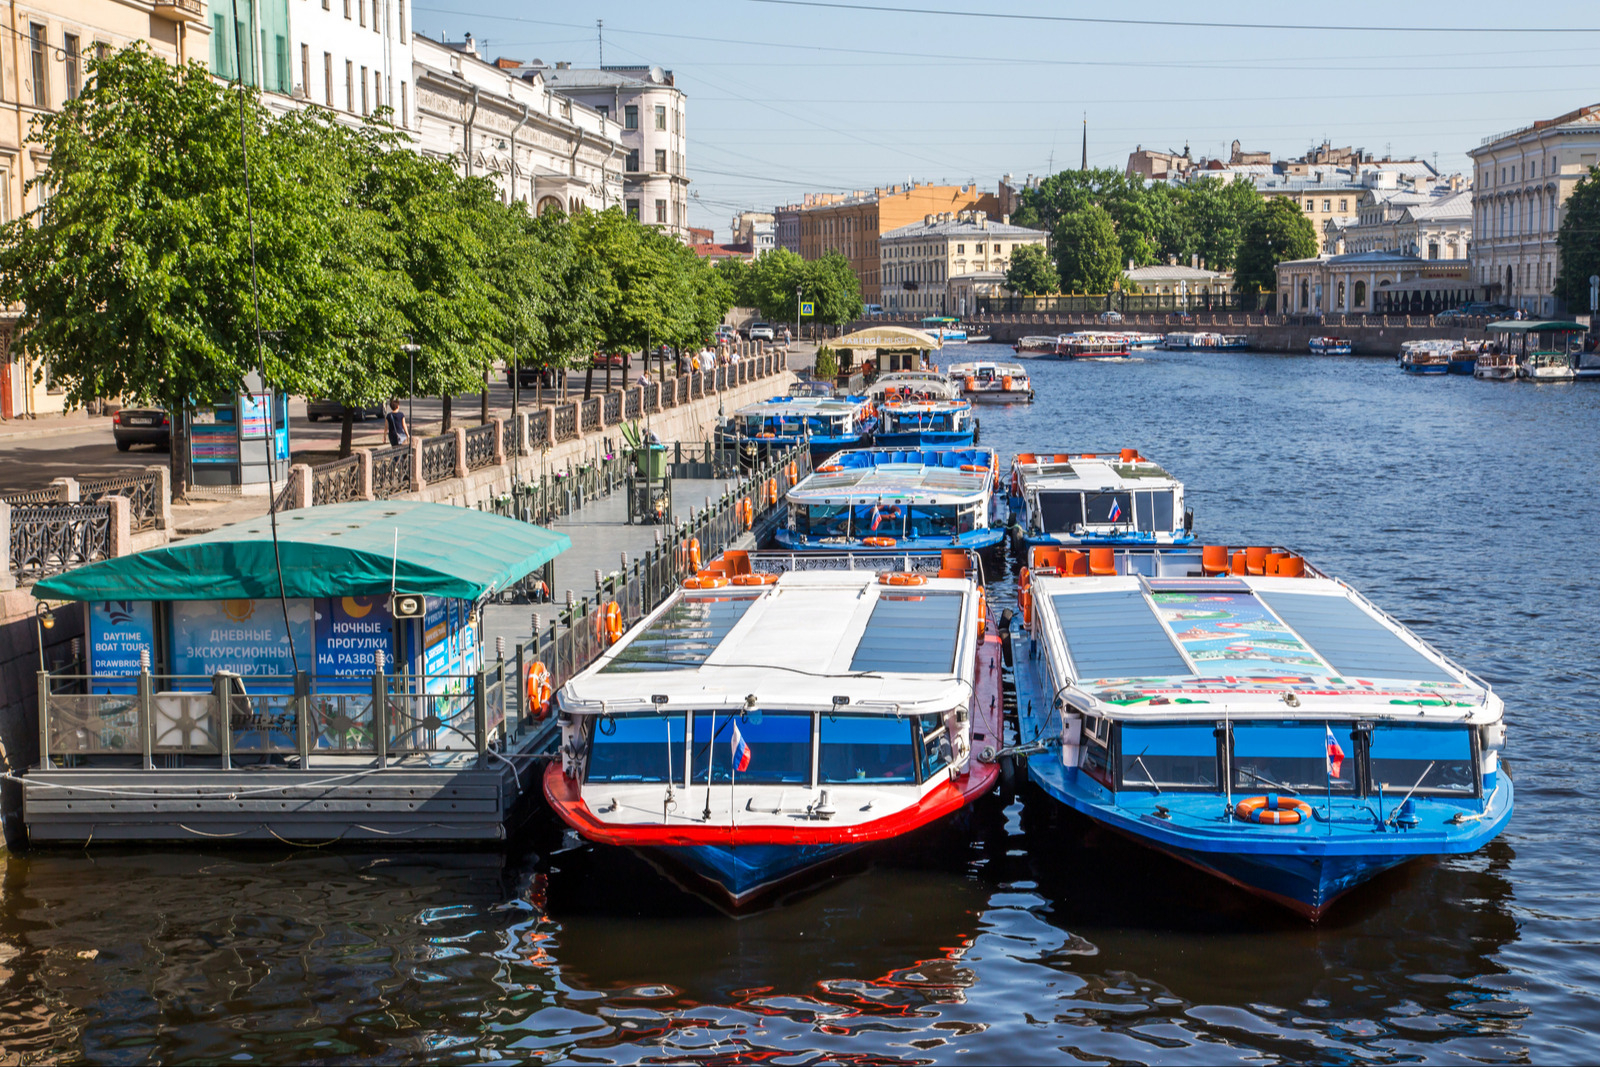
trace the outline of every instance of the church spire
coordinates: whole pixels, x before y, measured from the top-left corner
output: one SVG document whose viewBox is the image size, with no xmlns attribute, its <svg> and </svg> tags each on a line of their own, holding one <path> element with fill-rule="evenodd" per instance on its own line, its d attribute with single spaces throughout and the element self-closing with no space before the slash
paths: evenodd
<svg viewBox="0 0 1600 1067">
<path fill-rule="evenodd" d="M 1083 122 L 1082 156 L 1081 163 L 1081 170 L 1087 171 L 1087 119 L 1085 111 Z"/>
</svg>

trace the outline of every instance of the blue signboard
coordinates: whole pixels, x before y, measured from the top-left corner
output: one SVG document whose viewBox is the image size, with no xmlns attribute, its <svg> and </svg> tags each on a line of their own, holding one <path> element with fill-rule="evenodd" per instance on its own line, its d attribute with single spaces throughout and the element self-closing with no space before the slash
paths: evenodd
<svg viewBox="0 0 1600 1067">
<path fill-rule="evenodd" d="M 285 628 L 282 608 L 278 599 L 260 600 L 180 601 L 172 602 L 172 668 L 175 675 L 209 676 L 223 670 L 244 676 L 293 674 L 289 637 Z M 288 600 L 296 656 L 301 670 L 313 671 L 312 602 L 304 599 Z"/>
<path fill-rule="evenodd" d="M 148 601 L 104 601 L 89 603 L 89 673 L 96 681 L 94 693 L 132 693 L 136 688 L 131 676 L 139 674 L 141 650 L 148 655 L 151 666 L 155 668 L 153 605 Z M 127 682 L 99 683 L 100 678 L 128 676 Z"/>
<path fill-rule="evenodd" d="M 380 595 L 322 599 L 316 600 L 316 674 L 321 677 L 334 676 L 370 676 L 376 668 L 376 651 L 383 650 L 387 664 L 394 661 L 393 622 L 386 597 Z"/>
</svg>

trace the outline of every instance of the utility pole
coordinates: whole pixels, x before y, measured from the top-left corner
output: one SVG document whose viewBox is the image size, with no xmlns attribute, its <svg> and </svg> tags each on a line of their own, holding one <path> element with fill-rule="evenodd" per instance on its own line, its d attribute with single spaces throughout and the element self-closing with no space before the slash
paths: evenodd
<svg viewBox="0 0 1600 1067">
<path fill-rule="evenodd" d="M 801 337 L 801 311 L 802 289 L 798 284 L 796 287 L 796 307 L 795 336 L 797 340 Z"/>
<path fill-rule="evenodd" d="M 597 30 L 598 58 L 598 66 L 603 68 L 603 19 L 596 19 Z"/>
</svg>

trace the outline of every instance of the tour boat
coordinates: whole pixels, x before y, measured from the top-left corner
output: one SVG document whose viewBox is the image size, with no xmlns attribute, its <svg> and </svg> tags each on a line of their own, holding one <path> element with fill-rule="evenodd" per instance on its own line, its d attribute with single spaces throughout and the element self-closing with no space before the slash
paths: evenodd
<svg viewBox="0 0 1600 1067">
<path fill-rule="evenodd" d="M 1447 374 L 1450 370 L 1452 352 L 1457 343 L 1452 341 L 1419 340 L 1403 342 L 1397 361 L 1401 370 L 1410 374 Z"/>
<path fill-rule="evenodd" d="M 1162 347 L 1167 350 L 1180 351 L 1195 347 L 1194 340 L 1198 335 L 1193 332 L 1178 331 L 1166 334 L 1162 339 Z"/>
<path fill-rule="evenodd" d="M 996 492 L 999 459 L 993 449 L 945 449 L 907 450 L 878 448 L 839 452 L 788 491 L 788 522 L 775 533 L 778 545 L 791 550 L 930 552 L 948 548 L 985 549 L 1004 544 L 1005 533 Z"/>
<path fill-rule="evenodd" d="M 1163 346 L 1170 350 L 1204 349 L 1225 350 L 1244 350 L 1251 346 L 1250 338 L 1246 335 L 1231 335 L 1212 332 L 1202 332 L 1196 333 L 1180 332 L 1166 335 L 1162 340 Z"/>
<path fill-rule="evenodd" d="M 1338 898 L 1381 872 L 1413 859 L 1473 853 L 1501 833 L 1512 813 L 1513 787 L 1498 758 L 1506 740 L 1502 701 L 1483 680 L 1454 663 L 1348 586 L 1282 549 L 1194 546 L 1182 549 L 1034 549 L 1021 598 L 1024 632 L 1011 635 L 1019 736 L 1025 743 L 1028 777 L 1054 801 L 1106 827 L 1316 921 Z"/>
<path fill-rule="evenodd" d="M 1000 643 L 979 583 L 956 571 L 925 574 L 834 569 L 787 570 L 757 554 L 730 551 L 646 616 L 558 692 L 562 757 L 544 770 L 544 792 L 558 818 L 593 844 L 633 848 L 727 908 L 748 906 L 864 845 L 894 840 L 958 812 L 994 787 L 1002 738 Z"/>
<path fill-rule="evenodd" d="M 723 444 L 742 444 L 749 441 L 765 446 L 789 447 L 803 442 L 808 443 L 813 459 L 821 459 L 840 449 L 869 444 L 879 423 L 870 400 L 864 396 L 782 396 L 767 399 L 738 409 L 718 427 L 718 439 Z"/>
<path fill-rule="evenodd" d="M 1130 347 L 1136 349 L 1156 349 L 1164 339 L 1162 335 L 1151 333 L 1137 332 L 1126 334 Z"/>
<path fill-rule="evenodd" d="M 1520 368 L 1516 355 L 1510 352 L 1493 352 L 1485 350 L 1478 355 L 1473 372 L 1474 377 L 1483 380 L 1498 380 L 1503 381 L 1516 380 L 1520 373 Z"/>
<path fill-rule="evenodd" d="M 1126 336 L 1121 334 L 1078 333 L 1061 336 L 1056 351 L 1058 357 L 1072 359 L 1125 358 L 1130 355 L 1131 347 Z"/>
<path fill-rule="evenodd" d="M 1059 335 L 1032 335 L 1023 337 L 1012 346 L 1014 351 L 1018 356 L 1031 357 L 1056 354 L 1060 339 Z"/>
<path fill-rule="evenodd" d="M 1583 362 L 1582 354 L 1583 340 L 1588 330 L 1584 325 L 1571 321 L 1509 320 L 1489 324 L 1485 330 L 1496 337 L 1496 345 L 1515 358 L 1518 364 L 1520 377 L 1537 382 L 1572 381 L 1579 377 L 1578 369 Z M 1583 377 L 1599 376 L 1584 373 Z"/>
<path fill-rule="evenodd" d="M 903 370 L 888 372 L 877 378 L 866 391 L 866 395 L 876 403 L 895 400 L 958 399 L 962 392 L 947 376 L 935 370 Z"/>
<path fill-rule="evenodd" d="M 921 319 L 922 330 L 931 335 L 941 344 L 964 343 L 968 342 L 968 332 L 960 326 L 958 319 L 946 316 L 932 316 Z"/>
<path fill-rule="evenodd" d="M 1522 361 L 1520 370 L 1522 377 L 1537 382 L 1573 381 L 1577 378 L 1574 353 L 1551 351 L 1536 351 L 1528 354 Z"/>
<path fill-rule="evenodd" d="M 1314 355 L 1353 355 L 1353 343 L 1350 339 L 1327 336 L 1309 338 L 1308 346 L 1309 352 Z"/>
<path fill-rule="evenodd" d="M 973 402 L 1031 402 L 1035 397 L 1027 371 L 1020 364 L 991 362 L 955 363 L 948 368 L 950 380 L 959 386 L 962 396 Z"/>
<path fill-rule="evenodd" d="M 1010 474 L 1009 497 L 1012 524 L 1017 542 L 1028 545 L 1169 545 L 1191 543 L 1193 514 L 1184 507 L 1184 484 L 1130 447 L 1117 452 L 1040 454 L 1018 453 Z"/>
<path fill-rule="evenodd" d="M 935 446 L 953 447 L 970 446 L 977 441 L 978 426 L 970 402 L 964 399 L 944 400 L 887 400 L 878 406 L 880 423 L 875 435 L 875 443 L 887 447 L 901 448 Z"/>
</svg>

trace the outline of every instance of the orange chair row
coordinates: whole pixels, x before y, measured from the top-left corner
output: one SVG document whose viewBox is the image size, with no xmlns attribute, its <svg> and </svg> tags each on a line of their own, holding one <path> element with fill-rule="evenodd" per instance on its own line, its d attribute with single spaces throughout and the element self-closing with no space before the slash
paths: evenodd
<svg viewBox="0 0 1600 1067">
<path fill-rule="evenodd" d="M 1104 456 L 1094 453 L 1083 453 L 1081 454 L 1055 454 L 1043 462 L 1067 463 L 1074 459 L 1109 458 L 1109 453 Z M 1120 450 L 1118 458 L 1120 462 L 1137 462 L 1143 459 L 1137 449 L 1124 448 Z M 1020 465 L 1029 465 L 1041 462 L 1039 455 L 1032 453 L 1019 453 L 1015 458 L 1015 462 Z"/>
<path fill-rule="evenodd" d="M 1114 546 L 1090 547 L 1085 551 L 1053 546 L 1035 546 L 1030 555 L 1030 568 L 1036 573 L 1046 573 L 1067 576 L 1113 576 L 1118 574 Z"/>
<path fill-rule="evenodd" d="M 1227 546 L 1208 545 L 1202 547 L 1202 573 L 1208 576 L 1217 575 L 1303 577 L 1305 573 L 1305 560 L 1300 556 L 1259 546 L 1248 547 L 1234 552 Z"/>
</svg>

